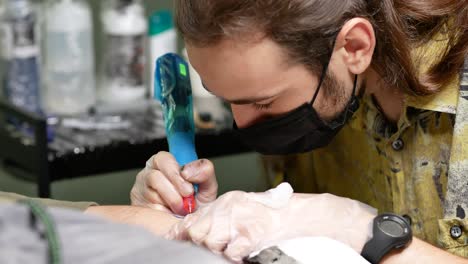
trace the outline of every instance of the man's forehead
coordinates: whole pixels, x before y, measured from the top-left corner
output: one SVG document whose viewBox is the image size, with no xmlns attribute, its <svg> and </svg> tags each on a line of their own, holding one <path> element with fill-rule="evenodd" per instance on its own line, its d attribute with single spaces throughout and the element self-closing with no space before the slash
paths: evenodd
<svg viewBox="0 0 468 264">
<path fill-rule="evenodd" d="M 209 90 L 216 95 L 227 99 L 238 97 L 239 92 L 252 96 L 258 96 L 258 93 L 263 94 L 267 90 L 274 89 L 275 86 L 281 86 L 283 82 L 282 74 L 287 71 L 287 69 L 283 53 L 280 47 L 275 43 L 267 39 L 260 42 L 237 43 L 227 40 L 215 45 L 204 47 L 187 46 L 190 61 L 201 77 L 204 83 Z"/>
</svg>

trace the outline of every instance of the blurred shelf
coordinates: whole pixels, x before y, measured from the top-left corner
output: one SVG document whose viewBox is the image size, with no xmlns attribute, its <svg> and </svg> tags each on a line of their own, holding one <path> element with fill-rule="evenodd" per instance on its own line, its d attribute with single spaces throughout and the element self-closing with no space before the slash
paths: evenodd
<svg viewBox="0 0 468 264">
<path fill-rule="evenodd" d="M 158 152 L 168 150 L 161 113 L 157 107 L 148 107 L 143 110 L 102 115 L 98 115 L 56 119 L 49 119 L 49 126 L 46 119 L 34 114 L 28 113 L 0 99 L 0 156 L 6 169 L 18 177 L 37 182 L 39 197 L 50 197 L 50 182 L 66 179 L 84 177 L 89 175 L 133 169 L 143 168 L 147 159 Z M 200 158 L 209 158 L 249 152 L 249 149 L 242 145 L 229 129 L 198 131 L 196 137 L 196 144 L 197 152 Z"/>
</svg>

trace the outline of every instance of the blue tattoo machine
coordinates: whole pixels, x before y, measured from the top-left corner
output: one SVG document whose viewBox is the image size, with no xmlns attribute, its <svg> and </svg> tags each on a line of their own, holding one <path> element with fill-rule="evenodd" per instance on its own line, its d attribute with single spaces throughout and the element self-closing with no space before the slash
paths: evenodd
<svg viewBox="0 0 468 264">
<path fill-rule="evenodd" d="M 195 148 L 195 128 L 193 114 L 192 92 L 189 73 L 189 67 L 186 61 L 176 54 L 168 53 L 157 59 L 156 63 L 154 89 L 155 99 L 160 101 L 162 105 L 167 138 L 170 152 L 176 159 L 178 163 L 182 166 L 198 159 Z M 187 213 L 192 213 L 196 207 L 196 203 L 195 196 L 183 197 L 183 205 Z M 198 185 L 194 184 L 195 195 L 198 192 Z"/>
</svg>

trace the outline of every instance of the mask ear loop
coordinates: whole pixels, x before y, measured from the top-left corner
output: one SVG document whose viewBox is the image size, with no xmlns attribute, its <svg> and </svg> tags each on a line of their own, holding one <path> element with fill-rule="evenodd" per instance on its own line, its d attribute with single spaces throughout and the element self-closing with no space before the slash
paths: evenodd
<svg viewBox="0 0 468 264">
<path fill-rule="evenodd" d="M 318 95 L 322 85 L 326 77 L 330 61 L 333 54 L 334 49 L 336 42 L 336 36 L 333 41 L 332 48 L 329 58 L 325 64 L 324 65 L 319 82 L 316 90 L 310 104 L 312 107 Z"/>
<path fill-rule="evenodd" d="M 353 86 L 352 96 L 356 96 L 357 83 L 358 79 L 358 75 L 356 73 L 355 76 Z M 358 97 L 361 97 L 362 96 L 361 91 L 358 95 Z"/>
</svg>

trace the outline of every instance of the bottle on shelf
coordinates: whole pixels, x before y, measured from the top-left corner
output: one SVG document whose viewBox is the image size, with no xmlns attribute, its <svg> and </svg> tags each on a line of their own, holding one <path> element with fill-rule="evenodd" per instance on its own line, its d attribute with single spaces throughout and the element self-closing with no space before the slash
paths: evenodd
<svg viewBox="0 0 468 264">
<path fill-rule="evenodd" d="M 2 77 L 2 81 L 4 85 L 4 94 L 8 101 L 17 106 L 27 111 L 42 114 L 40 100 L 40 52 L 37 8 L 28 0 L 5 0 L 3 14 L 0 20 L 0 56 L 4 66 L 4 73 Z"/>
<path fill-rule="evenodd" d="M 200 129 L 213 130 L 220 130 L 232 128 L 233 117 L 230 111 L 219 98 L 208 92 L 204 87 L 200 76 L 190 63 L 186 49 L 184 48 L 182 52 L 189 65 L 189 71 L 193 96 L 194 112 L 194 119 L 196 127 Z"/>
<path fill-rule="evenodd" d="M 144 8 L 141 0 L 105 0 L 103 10 L 101 16 L 103 27 L 104 36 L 103 53 L 103 63 L 100 75 L 100 86 L 98 90 L 99 100 L 105 104 L 122 105 L 127 105 L 140 102 L 146 97 L 147 93 L 145 81 L 145 69 L 146 63 L 145 56 L 147 36 L 147 20 L 144 12 Z"/>
<path fill-rule="evenodd" d="M 95 104 L 96 97 L 95 84 L 95 71 L 93 33 L 92 16 L 90 8 L 86 0 L 48 0 L 44 12 L 45 27 L 44 28 L 44 70 L 43 101 L 46 112 L 50 115 L 73 115 L 85 113 Z"/>
<path fill-rule="evenodd" d="M 150 57 L 150 66 L 151 64 L 148 80 L 151 80 L 150 89 L 149 88 L 151 97 L 154 97 L 154 79 L 153 77 L 155 69 L 155 63 L 158 58 L 167 53 L 177 53 L 177 34 L 174 26 L 173 19 L 171 12 L 166 10 L 160 10 L 162 11 L 157 11 L 152 14 L 149 19 L 149 28 L 148 35 L 149 33 Z"/>
<path fill-rule="evenodd" d="M 5 76 L 5 60 L 3 57 L 3 40 L 2 25 L 4 22 L 5 1 L 4 0 L 0 0 L 0 98 L 5 98 L 4 78 Z"/>
</svg>

